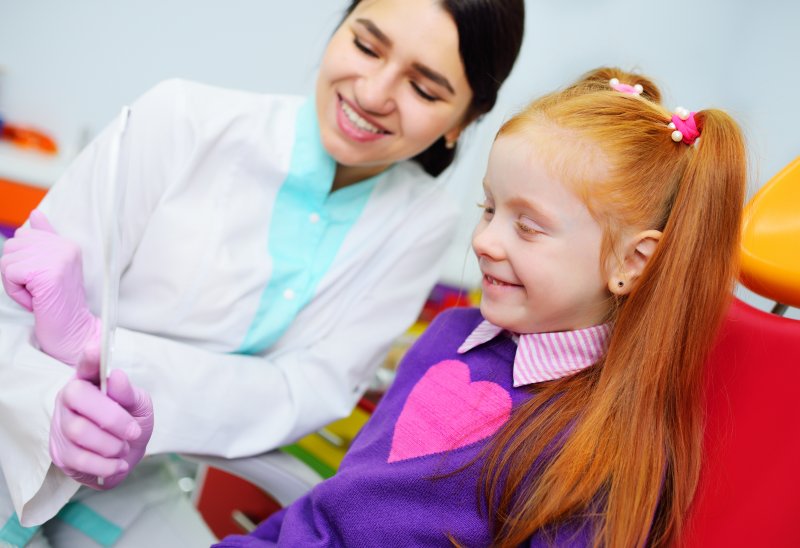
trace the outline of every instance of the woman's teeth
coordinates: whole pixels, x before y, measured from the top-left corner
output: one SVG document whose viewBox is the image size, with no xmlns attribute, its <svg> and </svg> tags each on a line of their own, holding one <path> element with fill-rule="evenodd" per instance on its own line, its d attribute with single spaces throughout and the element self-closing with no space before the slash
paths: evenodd
<svg viewBox="0 0 800 548">
<path fill-rule="evenodd" d="M 386 132 L 373 125 L 356 113 L 345 101 L 341 100 L 342 109 L 348 120 L 360 129 L 377 134 L 382 134 Z"/>
</svg>

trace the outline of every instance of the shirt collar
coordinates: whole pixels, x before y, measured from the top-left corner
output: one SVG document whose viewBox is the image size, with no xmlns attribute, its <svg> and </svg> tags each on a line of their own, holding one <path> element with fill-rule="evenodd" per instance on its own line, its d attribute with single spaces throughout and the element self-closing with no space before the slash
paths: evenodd
<svg viewBox="0 0 800 548">
<path fill-rule="evenodd" d="M 605 352 L 610 331 L 609 323 L 572 331 L 520 334 L 517 341 L 517 350 L 513 366 L 513 383 L 515 387 L 561 378 L 578 372 L 596 363 Z M 467 337 L 458 349 L 458 354 L 463 354 L 503 333 L 504 329 L 484 320 Z"/>
<path fill-rule="evenodd" d="M 322 141 L 321 132 L 317 115 L 315 98 L 312 94 L 299 108 L 296 116 L 294 141 L 289 172 L 283 186 L 297 192 L 297 200 L 308 208 L 319 209 L 324 204 L 327 214 L 331 219 L 342 222 L 351 221 L 361 213 L 361 208 L 352 208 L 352 202 L 360 202 L 370 195 L 374 186 L 394 165 L 369 178 L 331 193 L 336 170 L 336 160 L 327 152 Z"/>
</svg>

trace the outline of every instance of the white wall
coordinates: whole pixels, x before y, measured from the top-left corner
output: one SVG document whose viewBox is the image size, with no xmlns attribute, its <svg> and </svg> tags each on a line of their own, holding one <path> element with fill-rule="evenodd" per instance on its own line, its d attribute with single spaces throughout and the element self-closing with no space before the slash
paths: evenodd
<svg viewBox="0 0 800 548">
<path fill-rule="evenodd" d="M 304 94 L 312 86 L 318 59 L 340 15 L 344 1 L 306 0 L 227 0 L 223 1 L 189 0 L 0 0 L 0 66 L 5 68 L 0 85 L 0 109 L 8 119 L 40 125 L 54 132 L 63 144 L 70 147 L 85 129 L 95 133 L 115 116 L 122 104 L 128 103 L 158 81 L 174 76 L 245 89 Z"/>
<path fill-rule="evenodd" d="M 257 91 L 303 93 L 310 90 L 323 48 L 347 0 L 231 0 L 223 1 L 195 0 L 0 0 L 0 110 L 9 120 L 41 126 L 52 132 L 69 153 L 117 114 L 119 106 L 130 101 L 160 79 L 175 76 Z M 665 104 L 699 109 L 717 105 L 731 112 L 744 126 L 751 148 L 753 190 L 800 153 L 800 102 L 795 98 L 800 81 L 793 59 L 800 50 L 797 25 L 800 20 L 800 3 L 780 0 L 765 0 L 758 3 L 742 0 L 674 0 L 668 3 L 644 2 L 640 0 L 543 0 L 527 2 L 526 36 L 521 56 L 501 95 L 497 108 L 464 137 L 461 160 L 450 174 L 450 183 L 463 199 L 465 213 L 458 238 L 447 258 L 445 280 L 466 285 L 477 284 L 478 274 L 468 250 L 469 232 L 478 215 L 473 205 L 481 196 L 479 183 L 493 134 L 503 119 L 534 96 L 564 85 L 588 69 L 604 64 L 639 69 L 654 77 L 665 93 Z M 764 308 L 767 304 L 743 292 L 747 299 Z"/>
</svg>

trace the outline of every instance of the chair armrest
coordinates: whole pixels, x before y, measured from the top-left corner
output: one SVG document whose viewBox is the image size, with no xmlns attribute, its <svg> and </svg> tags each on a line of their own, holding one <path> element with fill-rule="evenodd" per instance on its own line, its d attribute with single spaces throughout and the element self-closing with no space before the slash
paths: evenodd
<svg viewBox="0 0 800 548">
<path fill-rule="evenodd" d="M 230 459 L 225 458 L 199 455 L 182 455 L 187 459 L 228 472 L 248 481 L 266 492 L 282 506 L 287 506 L 305 494 L 318 483 L 324 480 L 314 470 L 294 457 L 281 451 L 277 450 L 255 456 Z"/>
</svg>

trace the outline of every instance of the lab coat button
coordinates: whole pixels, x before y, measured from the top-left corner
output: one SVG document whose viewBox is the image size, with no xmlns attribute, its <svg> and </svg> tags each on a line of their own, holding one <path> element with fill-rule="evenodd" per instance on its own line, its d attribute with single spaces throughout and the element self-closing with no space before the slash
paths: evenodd
<svg viewBox="0 0 800 548">
<path fill-rule="evenodd" d="M 317 213 L 311 213 L 309 216 L 309 220 L 312 224 L 316 224 L 320 219 L 320 215 Z"/>
<path fill-rule="evenodd" d="M 291 289 L 285 289 L 283 293 L 283 297 L 287 300 L 292 300 L 295 296 L 295 292 Z"/>
</svg>

